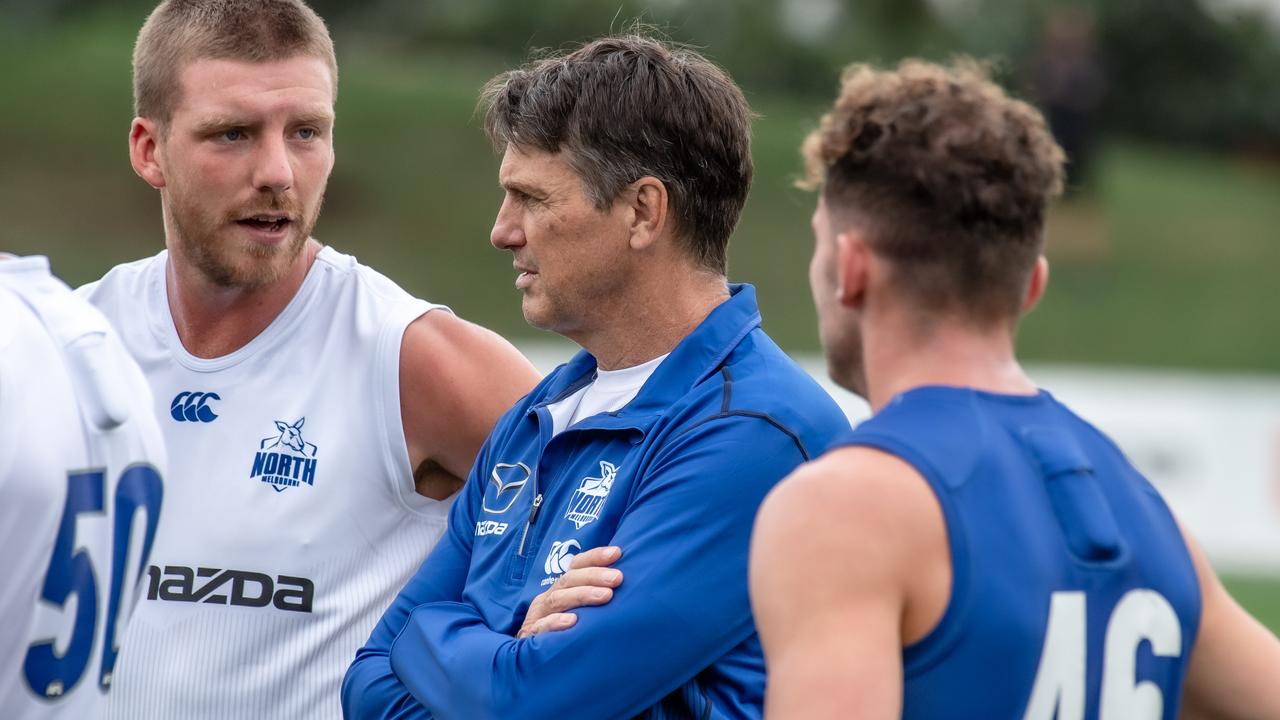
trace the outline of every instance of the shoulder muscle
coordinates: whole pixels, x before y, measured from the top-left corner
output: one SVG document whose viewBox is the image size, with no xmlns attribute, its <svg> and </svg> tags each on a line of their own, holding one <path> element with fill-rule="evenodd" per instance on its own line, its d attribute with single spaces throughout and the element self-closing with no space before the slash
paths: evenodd
<svg viewBox="0 0 1280 720">
<path fill-rule="evenodd" d="M 461 319 L 446 311 L 431 311 L 419 317 L 406 328 L 400 351 L 400 393 L 402 418 L 411 461 L 415 468 L 427 460 L 433 461 L 457 477 L 465 477 L 478 450 L 500 416 L 535 385 L 539 376 L 528 360 L 506 340 L 491 331 Z"/>
</svg>

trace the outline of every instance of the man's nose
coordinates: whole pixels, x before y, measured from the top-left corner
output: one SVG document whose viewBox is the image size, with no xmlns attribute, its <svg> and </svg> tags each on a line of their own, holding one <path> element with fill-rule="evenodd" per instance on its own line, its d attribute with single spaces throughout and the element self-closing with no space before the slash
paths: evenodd
<svg viewBox="0 0 1280 720">
<path fill-rule="evenodd" d="M 267 137 L 263 141 L 256 151 L 253 182 L 255 189 L 279 194 L 291 189 L 294 179 L 293 167 L 284 137 Z"/>
<path fill-rule="evenodd" d="M 525 244 L 525 237 L 520 221 L 520 214 L 510 197 L 504 199 L 494 223 L 491 233 L 490 240 L 492 245 L 499 250 L 512 250 Z"/>
</svg>

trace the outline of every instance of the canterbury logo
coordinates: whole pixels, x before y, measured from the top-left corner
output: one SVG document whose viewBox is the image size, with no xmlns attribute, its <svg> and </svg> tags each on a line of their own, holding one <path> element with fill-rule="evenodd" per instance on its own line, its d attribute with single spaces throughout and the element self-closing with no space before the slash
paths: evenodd
<svg viewBox="0 0 1280 720">
<path fill-rule="evenodd" d="M 177 394 L 171 403 L 170 413 L 174 420 L 181 422 L 198 422 L 209 423 L 215 420 L 218 416 L 208 404 L 210 401 L 222 399 L 217 393 L 184 391 Z"/>
<path fill-rule="evenodd" d="M 547 575 L 559 575 L 570 571 L 576 552 L 582 548 L 576 538 L 565 541 L 554 541 L 544 563 L 544 570 Z"/>
</svg>

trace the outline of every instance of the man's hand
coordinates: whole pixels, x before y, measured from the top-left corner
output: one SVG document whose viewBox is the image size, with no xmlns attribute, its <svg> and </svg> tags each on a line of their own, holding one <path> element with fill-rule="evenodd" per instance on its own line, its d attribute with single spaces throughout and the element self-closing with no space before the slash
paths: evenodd
<svg viewBox="0 0 1280 720">
<path fill-rule="evenodd" d="M 551 587 L 536 597 L 531 604 L 523 624 L 515 637 L 526 638 L 543 632 L 563 630 L 573 626 L 578 617 L 569 611 L 579 607 L 602 605 L 612 600 L 613 590 L 623 581 L 622 572 L 609 567 L 621 557 L 621 549 L 612 545 L 595 548 L 578 554 L 573 559 L 570 570 L 559 577 Z"/>
</svg>

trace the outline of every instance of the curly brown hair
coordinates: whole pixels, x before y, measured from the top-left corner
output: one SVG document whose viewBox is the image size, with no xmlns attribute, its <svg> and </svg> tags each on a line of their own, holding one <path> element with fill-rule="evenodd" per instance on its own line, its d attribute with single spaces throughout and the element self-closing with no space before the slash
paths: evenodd
<svg viewBox="0 0 1280 720">
<path fill-rule="evenodd" d="M 1010 96 L 991 80 L 986 66 L 964 57 L 947 66 L 906 59 L 893 71 L 856 63 L 846 68 L 837 100 L 802 146 L 807 171 L 800 187 L 819 189 L 834 219 L 860 227 L 875 252 L 891 261 L 894 284 L 925 311 L 958 311 L 980 323 L 1007 321 L 1018 317 L 1030 272 L 1043 248 L 1043 228 L 1047 206 L 1062 190 L 1064 156 L 1038 110 Z"/>
</svg>

